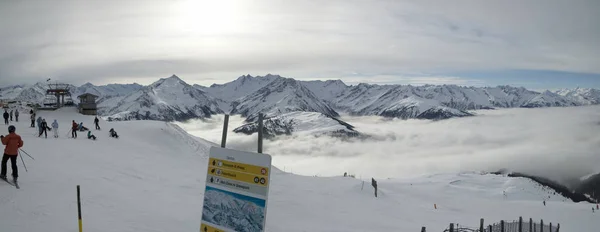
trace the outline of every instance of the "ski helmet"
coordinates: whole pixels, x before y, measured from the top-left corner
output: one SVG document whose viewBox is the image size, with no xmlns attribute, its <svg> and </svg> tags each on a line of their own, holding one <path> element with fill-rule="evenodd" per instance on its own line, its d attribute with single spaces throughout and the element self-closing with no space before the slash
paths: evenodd
<svg viewBox="0 0 600 232">
<path fill-rule="evenodd" d="M 15 126 L 12 125 L 8 127 L 9 134 L 10 133 L 14 133 L 16 130 Z"/>
</svg>

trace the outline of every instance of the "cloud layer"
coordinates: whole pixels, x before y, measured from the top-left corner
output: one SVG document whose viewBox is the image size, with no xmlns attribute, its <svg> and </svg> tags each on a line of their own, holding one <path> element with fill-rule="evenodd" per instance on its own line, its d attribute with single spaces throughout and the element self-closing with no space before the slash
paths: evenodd
<svg viewBox="0 0 600 232">
<path fill-rule="evenodd" d="M 598 27 L 600 2 L 547 0 L 521 1 L 464 1 L 459 3 L 444 1 L 360 1 L 356 0 L 308 1 L 277 0 L 259 1 L 230 0 L 216 1 L 205 0 L 97 1 L 78 2 L 59 0 L 55 1 L 0 1 L 0 30 L 4 32 L 0 36 L 0 85 L 51 77 L 80 84 L 88 81 L 99 84 L 111 82 L 139 82 L 145 85 L 157 78 L 177 73 L 194 83 L 209 84 L 216 82 L 221 83 L 245 73 L 261 74 L 275 73 L 298 78 L 355 78 L 358 72 L 363 79 L 373 79 L 377 83 L 379 77 L 388 75 L 404 77 L 395 81 L 402 83 L 422 83 L 422 78 L 428 83 L 470 83 L 474 80 L 455 78 L 439 80 L 454 71 L 521 69 L 566 71 L 580 73 L 599 73 L 600 31 Z"/>
<path fill-rule="evenodd" d="M 502 168 L 543 176 L 566 183 L 570 180 L 598 171 L 600 144 L 600 106 L 584 107 L 533 109 L 508 109 L 488 111 L 479 111 L 476 117 L 451 119 L 437 122 L 421 120 L 389 120 L 378 117 L 348 117 L 344 119 L 354 125 L 358 131 L 373 135 L 373 139 L 361 141 L 343 141 L 339 139 L 327 137 L 298 136 L 282 137 L 274 141 L 265 141 L 265 153 L 272 154 L 274 165 L 297 174 L 326 176 L 339 175 L 345 172 L 364 177 L 397 178 L 426 174 L 468 171 L 496 171 Z M 216 117 L 207 121 L 197 121 L 180 124 L 190 133 L 220 144 L 222 122 L 222 118 Z M 256 151 L 256 137 L 229 133 L 228 147 L 250 151 Z M 240 125 L 244 119 L 232 116 L 230 128 Z"/>
</svg>

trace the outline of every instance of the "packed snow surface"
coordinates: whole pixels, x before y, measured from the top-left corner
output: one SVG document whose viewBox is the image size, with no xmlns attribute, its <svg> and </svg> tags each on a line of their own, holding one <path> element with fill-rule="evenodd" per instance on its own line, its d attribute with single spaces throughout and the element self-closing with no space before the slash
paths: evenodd
<svg viewBox="0 0 600 232">
<path fill-rule="evenodd" d="M 77 139 L 66 138 L 68 123 L 72 120 L 81 121 L 91 129 L 93 117 L 78 115 L 71 108 L 53 112 L 39 112 L 39 115 L 51 121 L 56 118 L 60 124 L 60 138 L 37 138 L 34 128 L 28 128 L 27 122 L 17 123 L 17 131 L 24 139 L 24 150 L 36 158 L 23 157 L 30 172 L 25 172 L 19 160 L 21 190 L 0 181 L 0 232 L 52 231 L 77 232 L 76 185 L 81 185 L 83 223 L 84 231 L 98 232 L 111 231 L 129 232 L 166 231 L 199 231 L 208 151 L 213 144 L 189 135 L 179 127 L 167 123 L 154 121 L 101 122 L 102 131 L 92 131 L 98 137 L 97 141 L 87 140 L 81 133 Z M 379 197 L 375 199 L 370 182 L 347 177 L 319 177 L 294 175 L 274 169 L 272 174 L 268 204 L 267 231 L 275 232 L 316 231 L 417 231 L 424 225 L 428 231 L 442 231 L 452 222 L 477 227 L 480 218 L 485 218 L 487 223 L 516 219 L 520 216 L 561 224 L 561 231 L 596 231 L 600 214 L 591 212 L 590 204 L 570 202 L 526 179 L 471 173 L 429 175 L 407 179 L 378 179 Z M 117 139 L 109 138 L 107 131 L 114 127 L 121 137 Z M 543 198 L 547 200 L 547 207 L 542 204 Z M 6 126 L 2 125 L 0 129 L 6 131 Z"/>
</svg>

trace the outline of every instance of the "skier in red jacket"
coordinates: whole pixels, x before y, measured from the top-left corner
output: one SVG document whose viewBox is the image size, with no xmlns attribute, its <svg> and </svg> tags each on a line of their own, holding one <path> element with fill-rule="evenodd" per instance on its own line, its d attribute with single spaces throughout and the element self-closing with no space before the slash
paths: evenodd
<svg viewBox="0 0 600 232">
<path fill-rule="evenodd" d="M 23 141 L 19 135 L 15 133 L 16 129 L 15 126 L 12 125 L 8 127 L 9 135 L 5 136 L 0 136 L 2 144 L 6 146 L 4 150 L 4 153 L 1 164 L 0 179 L 6 180 L 7 167 L 7 163 L 10 158 L 12 169 L 12 174 L 14 182 L 16 182 L 18 177 L 18 173 L 17 162 L 18 151 L 23 145 Z"/>
</svg>

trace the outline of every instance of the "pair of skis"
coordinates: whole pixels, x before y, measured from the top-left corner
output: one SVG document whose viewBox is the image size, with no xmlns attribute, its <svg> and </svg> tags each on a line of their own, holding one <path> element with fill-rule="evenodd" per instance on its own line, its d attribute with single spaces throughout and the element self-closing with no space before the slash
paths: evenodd
<svg viewBox="0 0 600 232">
<path fill-rule="evenodd" d="M 17 181 L 12 181 L 12 182 L 7 179 L 0 178 L 1 179 L 8 183 L 9 184 L 17 188 L 18 189 L 20 189 L 20 187 Z"/>
</svg>

